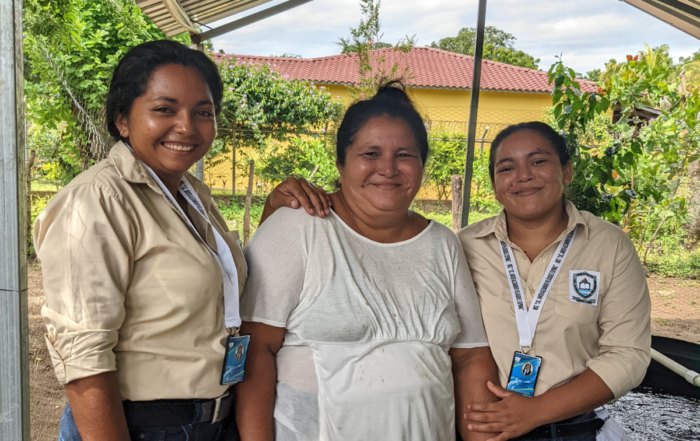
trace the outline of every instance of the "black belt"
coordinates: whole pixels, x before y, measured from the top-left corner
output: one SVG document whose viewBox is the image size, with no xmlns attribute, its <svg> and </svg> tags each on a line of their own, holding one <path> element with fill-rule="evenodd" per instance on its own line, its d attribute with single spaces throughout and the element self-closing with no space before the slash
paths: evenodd
<svg viewBox="0 0 700 441">
<path fill-rule="evenodd" d="M 133 426 L 154 426 L 185 425 L 205 422 L 216 423 L 228 417 L 233 403 L 233 396 L 229 391 L 220 397 L 212 399 L 134 401 L 123 401 L 125 414 L 128 425 Z"/>
<path fill-rule="evenodd" d="M 565 420 L 561 422 L 541 426 L 528 433 L 517 438 L 518 440 L 539 439 L 543 438 L 548 439 L 554 436 L 561 437 L 571 436 L 584 434 L 590 432 L 594 432 L 601 428 L 605 423 L 602 419 L 595 417 L 595 413 L 591 413 L 591 419 L 577 422 L 567 422 L 571 420 Z"/>
</svg>

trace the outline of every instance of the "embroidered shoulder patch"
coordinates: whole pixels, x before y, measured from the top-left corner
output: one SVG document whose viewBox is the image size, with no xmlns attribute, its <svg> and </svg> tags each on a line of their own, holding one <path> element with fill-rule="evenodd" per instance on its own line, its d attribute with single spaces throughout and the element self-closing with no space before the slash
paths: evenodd
<svg viewBox="0 0 700 441">
<path fill-rule="evenodd" d="M 599 272 L 580 270 L 569 270 L 569 296 L 571 302 L 579 303 L 593 306 L 597 306 L 601 281 L 601 277 Z"/>
</svg>

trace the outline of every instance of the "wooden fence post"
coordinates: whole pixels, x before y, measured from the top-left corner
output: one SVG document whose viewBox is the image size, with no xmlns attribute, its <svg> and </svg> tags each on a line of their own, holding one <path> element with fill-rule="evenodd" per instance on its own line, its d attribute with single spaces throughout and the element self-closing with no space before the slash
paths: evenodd
<svg viewBox="0 0 700 441">
<path fill-rule="evenodd" d="M 462 175 L 452 175 L 451 178 L 452 206 L 452 228 L 455 233 L 458 232 L 461 227 L 462 201 Z"/>
<path fill-rule="evenodd" d="M 232 138 L 232 195 L 235 199 L 236 193 L 236 131 L 234 126 Z"/>
<path fill-rule="evenodd" d="M 249 176 L 247 192 L 245 201 L 244 222 L 244 227 L 243 233 L 244 235 L 243 242 L 244 248 L 248 244 L 250 236 L 250 213 L 252 202 L 252 196 L 254 180 L 254 160 L 250 160 L 249 167 Z"/>
</svg>

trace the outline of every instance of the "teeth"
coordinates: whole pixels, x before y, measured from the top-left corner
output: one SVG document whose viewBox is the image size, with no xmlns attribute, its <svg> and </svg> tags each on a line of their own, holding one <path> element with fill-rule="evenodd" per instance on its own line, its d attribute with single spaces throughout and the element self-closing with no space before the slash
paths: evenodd
<svg viewBox="0 0 700 441">
<path fill-rule="evenodd" d="M 193 150 L 194 146 L 195 145 L 184 145 L 169 143 L 163 143 L 163 145 L 167 148 L 172 150 L 179 151 L 187 152 Z"/>
</svg>

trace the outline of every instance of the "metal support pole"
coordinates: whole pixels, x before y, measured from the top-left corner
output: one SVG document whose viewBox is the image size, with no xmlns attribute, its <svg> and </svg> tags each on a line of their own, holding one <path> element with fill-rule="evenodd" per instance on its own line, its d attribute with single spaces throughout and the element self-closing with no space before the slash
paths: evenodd
<svg viewBox="0 0 700 441">
<path fill-rule="evenodd" d="M 471 92 L 471 99 L 469 117 L 468 136 L 463 187 L 461 224 L 462 228 L 468 225 L 469 212 L 470 208 L 470 194 L 473 171 L 473 166 L 478 109 L 481 71 L 483 52 L 485 21 L 487 0 L 479 0 L 479 4 L 474 59 L 473 78 Z"/>
<path fill-rule="evenodd" d="M 25 181 L 24 177 L 25 161 L 25 133 L 24 120 L 22 30 L 22 0 L 0 0 L 0 440 L 29 441 L 29 401 L 27 295 Z"/>
<path fill-rule="evenodd" d="M 313 0 L 289 0 L 285 2 L 252 14 L 243 18 L 223 25 L 217 28 L 207 31 L 203 33 L 191 36 L 193 42 L 200 42 L 217 37 L 224 34 L 257 22 L 294 8 L 309 2 Z"/>
</svg>

